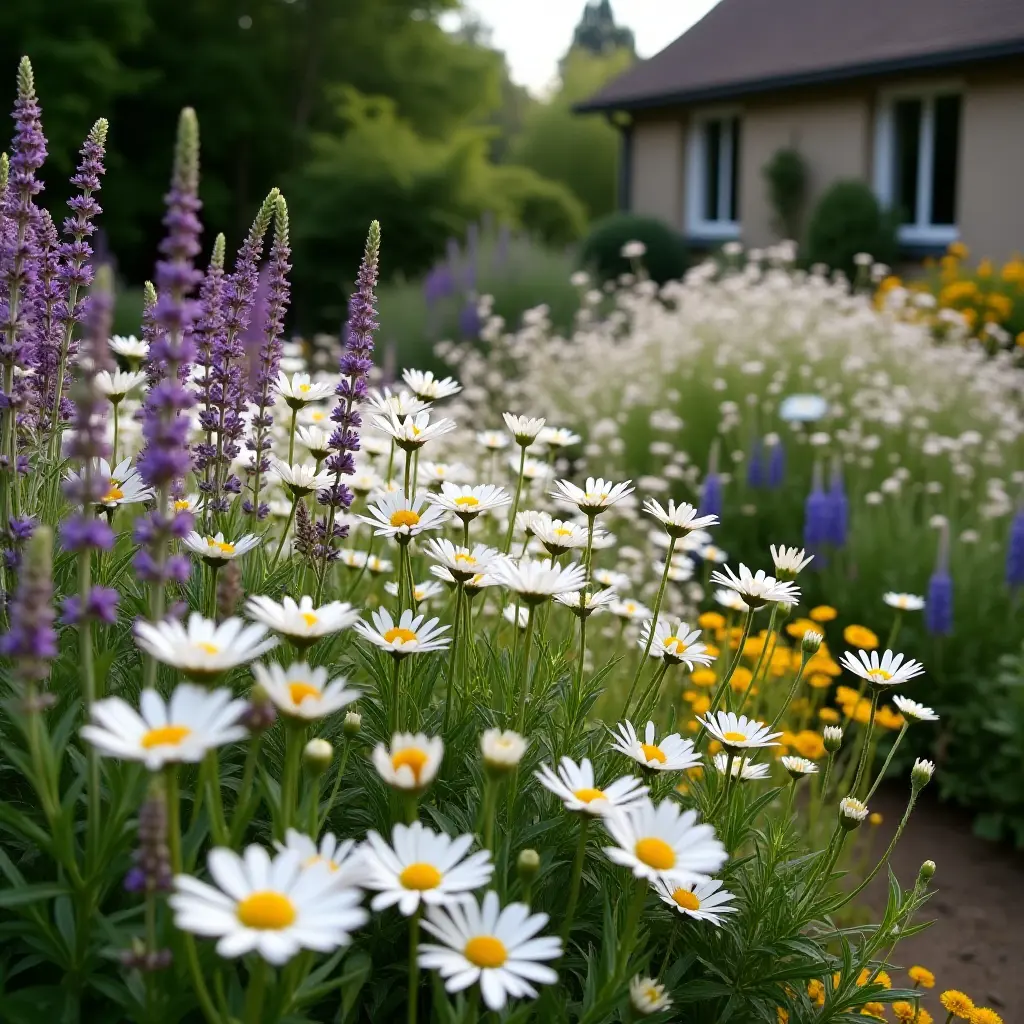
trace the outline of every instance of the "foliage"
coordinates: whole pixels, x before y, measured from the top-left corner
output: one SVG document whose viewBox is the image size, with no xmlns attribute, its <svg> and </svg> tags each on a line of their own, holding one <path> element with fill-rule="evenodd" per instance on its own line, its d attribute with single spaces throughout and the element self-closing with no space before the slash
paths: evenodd
<svg viewBox="0 0 1024 1024">
<path fill-rule="evenodd" d="M 883 210 L 868 185 L 860 180 L 836 181 L 820 198 L 811 215 L 807 230 L 806 259 L 811 263 L 820 263 L 834 270 L 842 270 L 852 277 L 855 272 L 855 257 L 860 253 L 868 253 L 878 262 L 891 265 L 897 256 L 897 221 L 891 211 Z"/>
<path fill-rule="evenodd" d="M 801 234 L 801 225 L 807 193 L 807 165 L 800 152 L 793 148 L 780 148 L 761 170 L 768 189 L 769 200 L 776 219 L 776 227 L 786 239 L 798 239 Z"/>
<path fill-rule="evenodd" d="M 490 177 L 492 194 L 505 200 L 508 212 L 516 225 L 538 241 L 548 246 L 564 247 L 578 240 L 586 229 L 586 214 L 579 200 L 561 183 L 543 178 L 527 167 L 509 165 L 493 169 Z"/>
<path fill-rule="evenodd" d="M 588 0 L 585 6 L 579 22 L 574 30 L 571 49 L 585 50 L 598 55 L 605 55 L 616 50 L 624 50 L 635 53 L 635 41 L 632 31 L 625 27 L 617 25 L 609 0 Z"/>
<path fill-rule="evenodd" d="M 632 269 L 631 261 L 622 255 L 622 247 L 633 240 L 641 242 L 645 245 L 644 266 L 655 281 L 662 283 L 682 277 L 688 264 L 687 252 L 683 236 L 659 219 L 623 212 L 610 215 L 594 224 L 581 247 L 580 260 L 582 265 L 592 269 L 602 281 L 616 278 Z"/>
</svg>

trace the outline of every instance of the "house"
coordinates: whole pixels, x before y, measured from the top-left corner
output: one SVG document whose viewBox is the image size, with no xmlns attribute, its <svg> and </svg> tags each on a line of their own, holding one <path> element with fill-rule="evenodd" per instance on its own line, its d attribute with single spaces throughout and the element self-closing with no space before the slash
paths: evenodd
<svg viewBox="0 0 1024 1024">
<path fill-rule="evenodd" d="M 576 109 L 603 112 L 622 129 L 620 204 L 625 209 L 656 216 L 678 227 L 695 245 L 711 247 L 734 238 L 756 247 L 778 239 L 762 170 L 778 149 L 795 148 L 803 156 L 808 174 L 808 209 L 835 180 L 854 178 L 869 182 L 882 202 L 901 211 L 900 239 L 908 255 L 925 255 L 960 239 L 976 253 L 1001 259 L 1024 249 L 1024 0 L 724 0 L 662 52 L 637 64 Z"/>
</svg>

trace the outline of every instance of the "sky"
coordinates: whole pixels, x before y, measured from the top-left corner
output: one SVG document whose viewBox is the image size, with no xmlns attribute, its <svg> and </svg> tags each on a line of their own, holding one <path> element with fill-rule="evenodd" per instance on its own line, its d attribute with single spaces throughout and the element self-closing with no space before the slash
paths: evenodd
<svg viewBox="0 0 1024 1024">
<path fill-rule="evenodd" d="M 567 49 L 586 0 L 466 0 L 465 6 L 477 14 L 492 31 L 491 42 L 494 47 L 505 52 L 510 66 L 512 80 L 541 95 L 550 85 L 557 71 L 557 63 Z M 648 57 L 664 48 L 713 7 L 718 0 L 611 0 L 616 22 L 633 29 L 639 57 Z"/>
</svg>

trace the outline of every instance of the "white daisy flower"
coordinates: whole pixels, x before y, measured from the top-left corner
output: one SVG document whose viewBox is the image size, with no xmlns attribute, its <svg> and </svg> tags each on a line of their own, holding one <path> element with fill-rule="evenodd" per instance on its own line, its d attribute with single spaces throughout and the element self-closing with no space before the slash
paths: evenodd
<svg viewBox="0 0 1024 1024">
<path fill-rule="evenodd" d="M 112 469 L 106 459 L 92 459 L 91 472 L 93 480 L 109 480 L 107 491 L 96 503 L 112 510 L 122 505 L 149 501 L 154 498 L 154 491 L 145 485 L 128 457 Z M 83 475 L 73 471 L 68 474 L 68 481 L 79 481 Z"/>
<path fill-rule="evenodd" d="M 630 480 L 616 484 L 601 478 L 588 477 L 582 489 L 568 480 L 559 480 L 555 482 L 556 491 L 551 496 L 557 500 L 567 502 L 574 505 L 589 516 L 597 515 L 633 492 Z"/>
<path fill-rule="evenodd" d="M 624 810 L 617 810 L 604 818 L 605 827 L 617 845 L 605 848 L 604 852 L 612 862 L 630 869 L 635 877 L 655 881 L 661 879 L 668 883 L 683 884 L 707 881 L 727 860 L 728 854 L 710 824 L 697 824 L 695 810 L 683 811 L 675 801 L 665 800 L 656 806 L 647 798 Z"/>
<path fill-rule="evenodd" d="M 725 749 L 734 753 L 746 749 L 753 749 L 780 745 L 774 742 L 781 732 L 773 733 L 762 723 L 743 715 L 737 716 L 734 712 L 721 710 L 714 713 L 709 712 L 704 717 L 696 716 L 711 736 L 721 742 Z"/>
<path fill-rule="evenodd" d="M 503 418 L 508 429 L 520 446 L 527 447 L 534 443 L 545 424 L 545 419 L 516 415 L 505 411 Z"/>
<path fill-rule="evenodd" d="M 719 589 L 714 592 L 714 598 L 716 602 L 730 611 L 745 612 L 749 611 L 749 606 L 736 591 L 728 589 Z"/>
<path fill-rule="evenodd" d="M 529 622 L 529 610 L 525 607 L 510 604 L 503 609 L 502 615 L 505 620 L 522 630 L 526 629 Z"/>
<path fill-rule="evenodd" d="M 374 410 L 386 417 L 394 416 L 400 419 L 410 416 L 414 416 L 427 409 L 428 405 L 410 392 L 404 389 L 394 394 L 389 388 L 385 388 L 381 391 L 374 389 L 369 392 L 368 403 Z"/>
<path fill-rule="evenodd" d="M 416 615 L 408 608 L 402 612 L 397 623 L 386 609 L 380 608 L 371 612 L 372 626 L 361 619 L 354 622 L 354 629 L 364 638 L 397 658 L 412 654 L 447 649 L 450 639 L 441 635 L 449 629 L 448 625 L 439 626 L 437 617 L 426 621 L 424 615 Z"/>
<path fill-rule="evenodd" d="M 435 377 L 432 371 L 423 371 L 412 369 L 404 369 L 402 378 L 420 401 L 431 402 L 455 395 L 462 390 L 461 385 L 451 377 L 440 379 Z"/>
<path fill-rule="evenodd" d="M 556 773 L 550 766 L 542 765 L 535 775 L 542 785 L 560 799 L 567 810 L 603 817 L 617 809 L 627 807 L 645 798 L 649 789 L 633 776 L 624 776 L 601 788 L 596 786 L 593 767 L 589 759 L 584 758 L 578 765 L 569 757 L 562 757 Z"/>
<path fill-rule="evenodd" d="M 581 589 L 586 581 L 586 569 L 577 563 L 561 566 L 549 559 L 537 560 L 525 557 L 517 561 L 507 556 L 500 556 L 494 562 L 489 572 L 500 584 L 518 594 L 526 604 L 536 604 L 558 594 Z"/>
<path fill-rule="evenodd" d="M 668 620 L 660 618 L 654 626 L 654 636 L 650 643 L 649 656 L 656 659 L 663 659 L 671 664 L 685 663 L 691 672 L 695 665 L 709 666 L 716 658 L 708 652 L 707 645 L 700 641 L 702 633 L 701 629 L 692 629 L 687 622 L 679 621 L 673 624 Z M 641 649 L 647 649 L 652 623 L 649 619 L 644 622 L 637 642 Z"/>
<path fill-rule="evenodd" d="M 303 869 L 299 853 L 289 849 L 271 858 L 264 848 L 251 844 L 241 856 L 226 848 L 215 848 L 208 854 L 207 865 L 216 887 L 184 874 L 174 877 L 174 892 L 168 899 L 177 929 L 219 940 L 216 947 L 219 956 L 230 958 L 254 951 L 269 963 L 282 966 L 303 948 L 326 953 L 349 943 L 351 931 L 367 922 L 369 914 L 360 906 L 361 894 L 357 889 L 344 887 L 324 864 Z"/>
<path fill-rule="evenodd" d="M 512 499 L 503 487 L 488 484 L 472 486 L 455 484 L 446 481 L 441 484 L 441 492 L 429 495 L 427 499 L 432 504 L 454 513 L 465 522 L 471 521 L 483 512 L 490 511 L 509 505 Z"/>
<path fill-rule="evenodd" d="M 266 625 L 270 629 L 287 637 L 299 647 L 309 646 L 321 638 L 338 632 L 352 625 L 359 618 L 359 613 L 347 602 L 333 601 L 319 607 L 314 606 L 312 597 L 303 594 L 298 602 L 286 595 L 280 604 L 264 594 L 249 598 L 245 609 L 247 616 Z"/>
<path fill-rule="evenodd" d="M 555 449 L 571 446 L 580 442 L 581 437 L 568 429 L 545 426 L 538 435 L 537 440 L 550 448 Z"/>
<path fill-rule="evenodd" d="M 810 564 L 815 556 L 806 554 L 805 550 L 781 545 L 777 547 L 772 543 L 770 549 L 774 565 L 777 573 L 795 576 Z"/>
<path fill-rule="evenodd" d="M 224 688 L 213 690 L 183 682 L 176 687 L 167 702 L 153 689 L 142 690 L 138 712 L 118 696 L 95 701 L 90 711 L 91 723 L 82 727 L 81 736 L 106 756 L 142 762 L 152 772 L 169 763 L 199 763 L 209 750 L 244 738 L 249 733 L 239 722 L 249 706 L 246 701 L 232 698 L 231 692 Z"/>
<path fill-rule="evenodd" d="M 545 480 L 553 474 L 553 468 L 544 460 L 528 457 L 524 461 L 522 470 L 524 479 L 530 481 Z M 519 466 L 517 457 L 510 457 L 509 466 L 513 471 L 518 472 Z"/>
<path fill-rule="evenodd" d="M 457 424 L 451 419 L 443 418 L 431 423 L 429 413 L 424 411 L 413 415 L 408 415 L 401 419 L 393 413 L 386 417 L 380 416 L 374 417 L 375 425 L 394 439 L 397 444 L 406 451 L 416 450 L 428 442 L 454 430 Z"/>
<path fill-rule="evenodd" d="M 728 553 L 724 550 L 712 544 L 707 544 L 698 549 L 697 554 L 703 561 L 718 564 L 722 564 L 728 560 Z"/>
<path fill-rule="evenodd" d="M 257 682 L 282 714 L 307 721 L 320 719 L 341 709 L 359 697 L 359 690 L 346 688 L 347 681 L 343 676 L 328 682 L 328 670 L 323 667 L 312 668 L 305 662 L 295 662 L 286 668 L 276 662 L 266 665 L 256 662 L 251 667 Z"/>
<path fill-rule="evenodd" d="M 388 574 L 392 572 L 394 568 L 393 564 L 390 560 L 374 555 L 364 555 L 363 561 L 368 571 L 374 574 Z"/>
<path fill-rule="evenodd" d="M 490 728 L 481 735 L 481 752 L 486 767 L 503 773 L 518 765 L 526 751 L 527 740 L 514 730 L 504 730 L 497 728 Z"/>
<path fill-rule="evenodd" d="M 585 525 L 539 515 L 534 521 L 532 529 L 534 534 L 552 556 L 558 556 L 572 549 L 584 549 L 588 542 L 588 529 Z"/>
<path fill-rule="evenodd" d="M 296 433 L 296 438 L 301 445 L 307 449 L 314 460 L 321 462 L 327 458 L 333 450 L 330 440 L 332 432 L 316 424 L 307 426 L 298 426 Z"/>
<path fill-rule="evenodd" d="M 649 619 L 652 614 L 651 609 L 638 601 L 626 598 L 621 600 L 613 601 L 609 606 L 611 613 L 630 622 L 642 619 Z"/>
<path fill-rule="evenodd" d="M 929 707 L 900 695 L 893 696 L 893 702 L 903 716 L 911 722 L 929 722 L 939 720 L 939 715 Z"/>
<path fill-rule="evenodd" d="M 413 585 L 411 597 L 416 605 L 444 593 L 441 584 L 431 581 L 425 581 Z M 396 597 L 400 596 L 400 589 L 397 581 L 389 581 L 385 586 L 385 591 L 390 595 Z"/>
<path fill-rule="evenodd" d="M 396 824 L 393 829 L 391 845 L 374 830 L 368 831 L 363 855 L 367 871 L 366 887 L 377 892 L 370 905 L 374 912 L 396 905 L 404 916 L 410 916 L 422 905 L 447 905 L 463 898 L 465 894 L 488 884 L 494 871 L 490 850 L 483 850 L 467 855 L 474 842 L 474 836 L 466 833 L 454 839 L 444 833 L 438 833 L 416 821 L 410 825 Z"/>
<path fill-rule="evenodd" d="M 925 605 L 925 600 L 923 597 L 907 593 L 897 592 L 888 592 L 883 595 L 883 599 L 886 604 L 901 611 L 918 611 L 923 609 Z"/>
<path fill-rule="evenodd" d="M 426 497 L 422 495 L 413 497 L 409 502 L 402 493 L 398 493 L 382 496 L 373 504 L 368 505 L 369 515 L 361 515 L 356 518 L 372 527 L 376 535 L 393 537 L 401 543 L 408 542 L 409 538 L 425 531 L 440 528 L 447 519 L 447 512 L 433 504 L 426 504 Z"/>
<path fill-rule="evenodd" d="M 531 983 L 550 984 L 557 982 L 557 973 L 541 961 L 557 960 L 562 954 L 562 940 L 552 936 L 535 937 L 548 921 L 546 913 L 530 914 L 528 905 L 511 903 L 502 910 L 496 893 L 488 890 L 480 905 L 474 896 L 448 907 L 429 907 L 422 927 L 440 942 L 419 945 L 418 963 L 423 968 L 437 970 L 446 981 L 446 990 L 451 993 L 462 991 L 478 981 L 486 1007 L 495 1011 L 503 1009 L 509 997 L 534 997 L 538 994 Z"/>
<path fill-rule="evenodd" d="M 248 553 L 261 544 L 258 536 L 251 534 L 246 535 L 233 542 L 226 541 L 222 532 L 212 535 L 204 535 L 192 530 L 184 539 L 183 543 L 191 551 L 212 566 L 219 567 Z"/>
<path fill-rule="evenodd" d="M 854 829 L 866 819 L 869 811 L 868 806 L 861 801 L 851 797 L 846 797 L 839 801 L 839 816 L 842 827 L 846 829 Z"/>
<path fill-rule="evenodd" d="M 432 539 L 426 545 L 427 555 L 439 565 L 445 567 L 456 581 L 463 582 L 478 574 L 488 572 L 498 555 L 496 550 L 481 544 L 476 545 L 471 549 L 456 545 L 446 539 Z"/>
<path fill-rule="evenodd" d="M 240 618 L 231 617 L 218 624 L 193 611 L 185 625 L 173 618 L 154 623 L 139 619 L 135 625 L 135 642 L 143 651 L 162 663 L 176 668 L 191 679 L 207 680 L 238 666 L 249 663 L 278 644 L 277 637 L 266 637 L 267 629 L 263 624 L 246 625 Z"/>
<path fill-rule="evenodd" d="M 628 590 L 631 585 L 630 577 L 624 573 L 612 570 L 604 569 L 596 569 L 593 574 L 594 581 L 609 589 L 616 591 Z"/>
<path fill-rule="evenodd" d="M 136 371 L 126 372 L 118 369 L 112 372 L 104 370 L 97 373 L 94 377 L 95 386 L 113 404 L 119 404 L 130 392 L 143 385 L 148 380 L 148 375 L 142 371 Z"/>
<path fill-rule="evenodd" d="M 347 479 L 347 484 L 353 492 L 359 495 L 365 495 L 378 489 L 383 483 L 382 477 L 371 467 L 357 467 L 357 472 Z"/>
<path fill-rule="evenodd" d="M 319 402 L 329 397 L 335 392 L 336 381 L 313 382 L 308 373 L 298 372 L 289 377 L 286 373 L 279 373 L 275 386 L 277 392 L 291 409 L 297 410 L 313 403 Z"/>
<path fill-rule="evenodd" d="M 808 775 L 817 773 L 819 769 L 817 765 L 812 761 L 806 758 L 792 755 L 787 755 L 780 759 L 783 766 L 792 777 L 796 779 Z"/>
<path fill-rule="evenodd" d="M 274 845 L 279 852 L 292 851 L 299 855 L 301 868 L 306 869 L 323 865 L 334 876 L 337 883 L 345 887 L 365 886 L 367 869 L 363 859 L 363 849 L 352 839 L 339 840 L 332 832 L 323 833 L 319 844 L 312 838 L 290 827 L 286 832 L 284 844 L 275 840 Z"/>
<path fill-rule="evenodd" d="M 109 347 L 114 353 L 127 361 L 130 365 L 139 366 L 149 355 L 149 344 L 133 335 L 125 336 L 114 335 L 108 342 Z"/>
<path fill-rule="evenodd" d="M 468 594 L 474 595 L 484 588 L 497 585 L 497 581 L 487 573 L 477 573 L 465 580 L 463 584 Z M 430 572 L 448 586 L 455 586 L 458 581 L 447 567 L 440 565 L 433 565 Z"/>
<path fill-rule="evenodd" d="M 770 765 L 762 763 L 753 763 L 750 758 L 742 757 L 733 757 L 730 775 L 743 781 L 761 780 L 769 777 L 770 771 Z M 726 774 L 729 769 L 729 755 L 721 752 L 714 756 L 713 765 L 720 774 Z"/>
<path fill-rule="evenodd" d="M 571 591 L 559 594 L 554 597 L 555 601 L 567 607 L 579 617 L 585 618 L 596 612 L 600 612 L 608 608 L 620 598 L 613 589 L 602 589 L 592 592 Z"/>
<path fill-rule="evenodd" d="M 372 756 L 374 765 L 383 780 L 394 788 L 416 791 L 426 788 L 435 778 L 443 756 L 444 746 L 441 737 L 429 737 L 421 733 L 414 734 L 396 733 L 392 738 L 390 749 L 382 743 L 377 743 Z"/>
<path fill-rule="evenodd" d="M 495 430 L 489 430 L 476 433 L 475 437 L 478 444 L 487 449 L 494 451 L 499 451 L 508 447 L 511 442 L 506 434 Z"/>
<path fill-rule="evenodd" d="M 294 498 L 300 498 L 330 486 L 333 478 L 331 473 L 324 471 L 318 472 L 315 465 L 301 464 L 290 464 L 283 460 L 274 458 L 271 465 L 271 472 Z"/>
<path fill-rule="evenodd" d="M 670 537 L 680 537 L 695 530 L 703 529 L 704 527 L 718 525 L 718 515 L 699 516 L 697 510 L 693 505 L 684 502 L 677 505 L 674 500 L 669 500 L 667 509 L 652 497 L 644 501 L 644 511 L 653 516 L 662 524 Z"/>
<path fill-rule="evenodd" d="M 778 580 L 760 570 L 754 574 L 741 562 L 739 568 L 739 575 L 735 574 L 728 565 L 724 566 L 725 572 L 713 571 L 710 578 L 713 583 L 735 591 L 753 606 L 758 607 L 770 603 L 778 603 L 790 606 L 799 602 L 800 590 L 791 582 Z"/>
<path fill-rule="evenodd" d="M 646 768 L 661 771 L 682 771 L 701 763 L 701 756 L 695 752 L 693 740 L 682 738 L 678 733 L 670 734 L 657 741 L 655 735 L 655 725 L 653 721 L 647 722 L 643 741 L 630 721 L 618 723 L 618 736 L 613 743 L 613 749 L 631 758 Z"/>
<path fill-rule="evenodd" d="M 430 483 L 442 483 L 446 481 L 453 482 L 469 479 L 471 475 L 467 467 L 460 462 L 448 463 L 423 460 L 419 466 L 420 478 Z"/>
<path fill-rule="evenodd" d="M 666 991 L 665 985 L 658 983 L 654 978 L 638 975 L 631 979 L 629 987 L 630 1002 L 636 1013 L 645 1016 L 652 1015 L 670 1007 L 672 1002 Z"/>
<path fill-rule="evenodd" d="M 659 879 L 654 882 L 654 887 L 662 901 L 683 915 L 699 920 L 707 921 L 716 926 L 721 925 L 724 915 L 738 911 L 737 907 L 730 905 L 735 896 L 722 888 L 722 882 L 716 878 L 706 882 L 679 886 L 670 885 Z"/>
<path fill-rule="evenodd" d="M 200 497 L 198 493 L 192 493 L 182 498 L 171 500 L 171 509 L 176 513 L 185 512 L 194 513 L 200 505 Z"/>
<path fill-rule="evenodd" d="M 904 660 L 904 655 L 886 650 L 880 658 L 877 651 L 858 650 L 859 661 L 850 651 L 845 652 L 840 661 L 846 670 L 868 681 L 874 687 L 887 687 L 901 684 L 924 673 L 923 665 L 913 659 Z"/>
</svg>

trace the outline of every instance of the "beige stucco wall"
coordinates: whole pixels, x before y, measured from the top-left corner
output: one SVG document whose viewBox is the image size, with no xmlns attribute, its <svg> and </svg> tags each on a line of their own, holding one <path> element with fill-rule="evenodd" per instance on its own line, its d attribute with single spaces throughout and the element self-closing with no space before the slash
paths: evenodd
<svg viewBox="0 0 1024 1024">
<path fill-rule="evenodd" d="M 684 181 L 684 146 L 686 114 L 674 112 L 664 117 L 635 120 L 632 131 L 630 209 L 635 212 L 660 218 L 677 228 L 681 228 Z"/>
<path fill-rule="evenodd" d="M 1004 260 L 1015 252 L 1024 251 L 1024 76 L 1023 70 L 1019 73 L 979 73 L 967 76 L 963 94 L 958 205 L 958 218 L 961 238 L 971 249 L 974 256 Z"/>
</svg>

